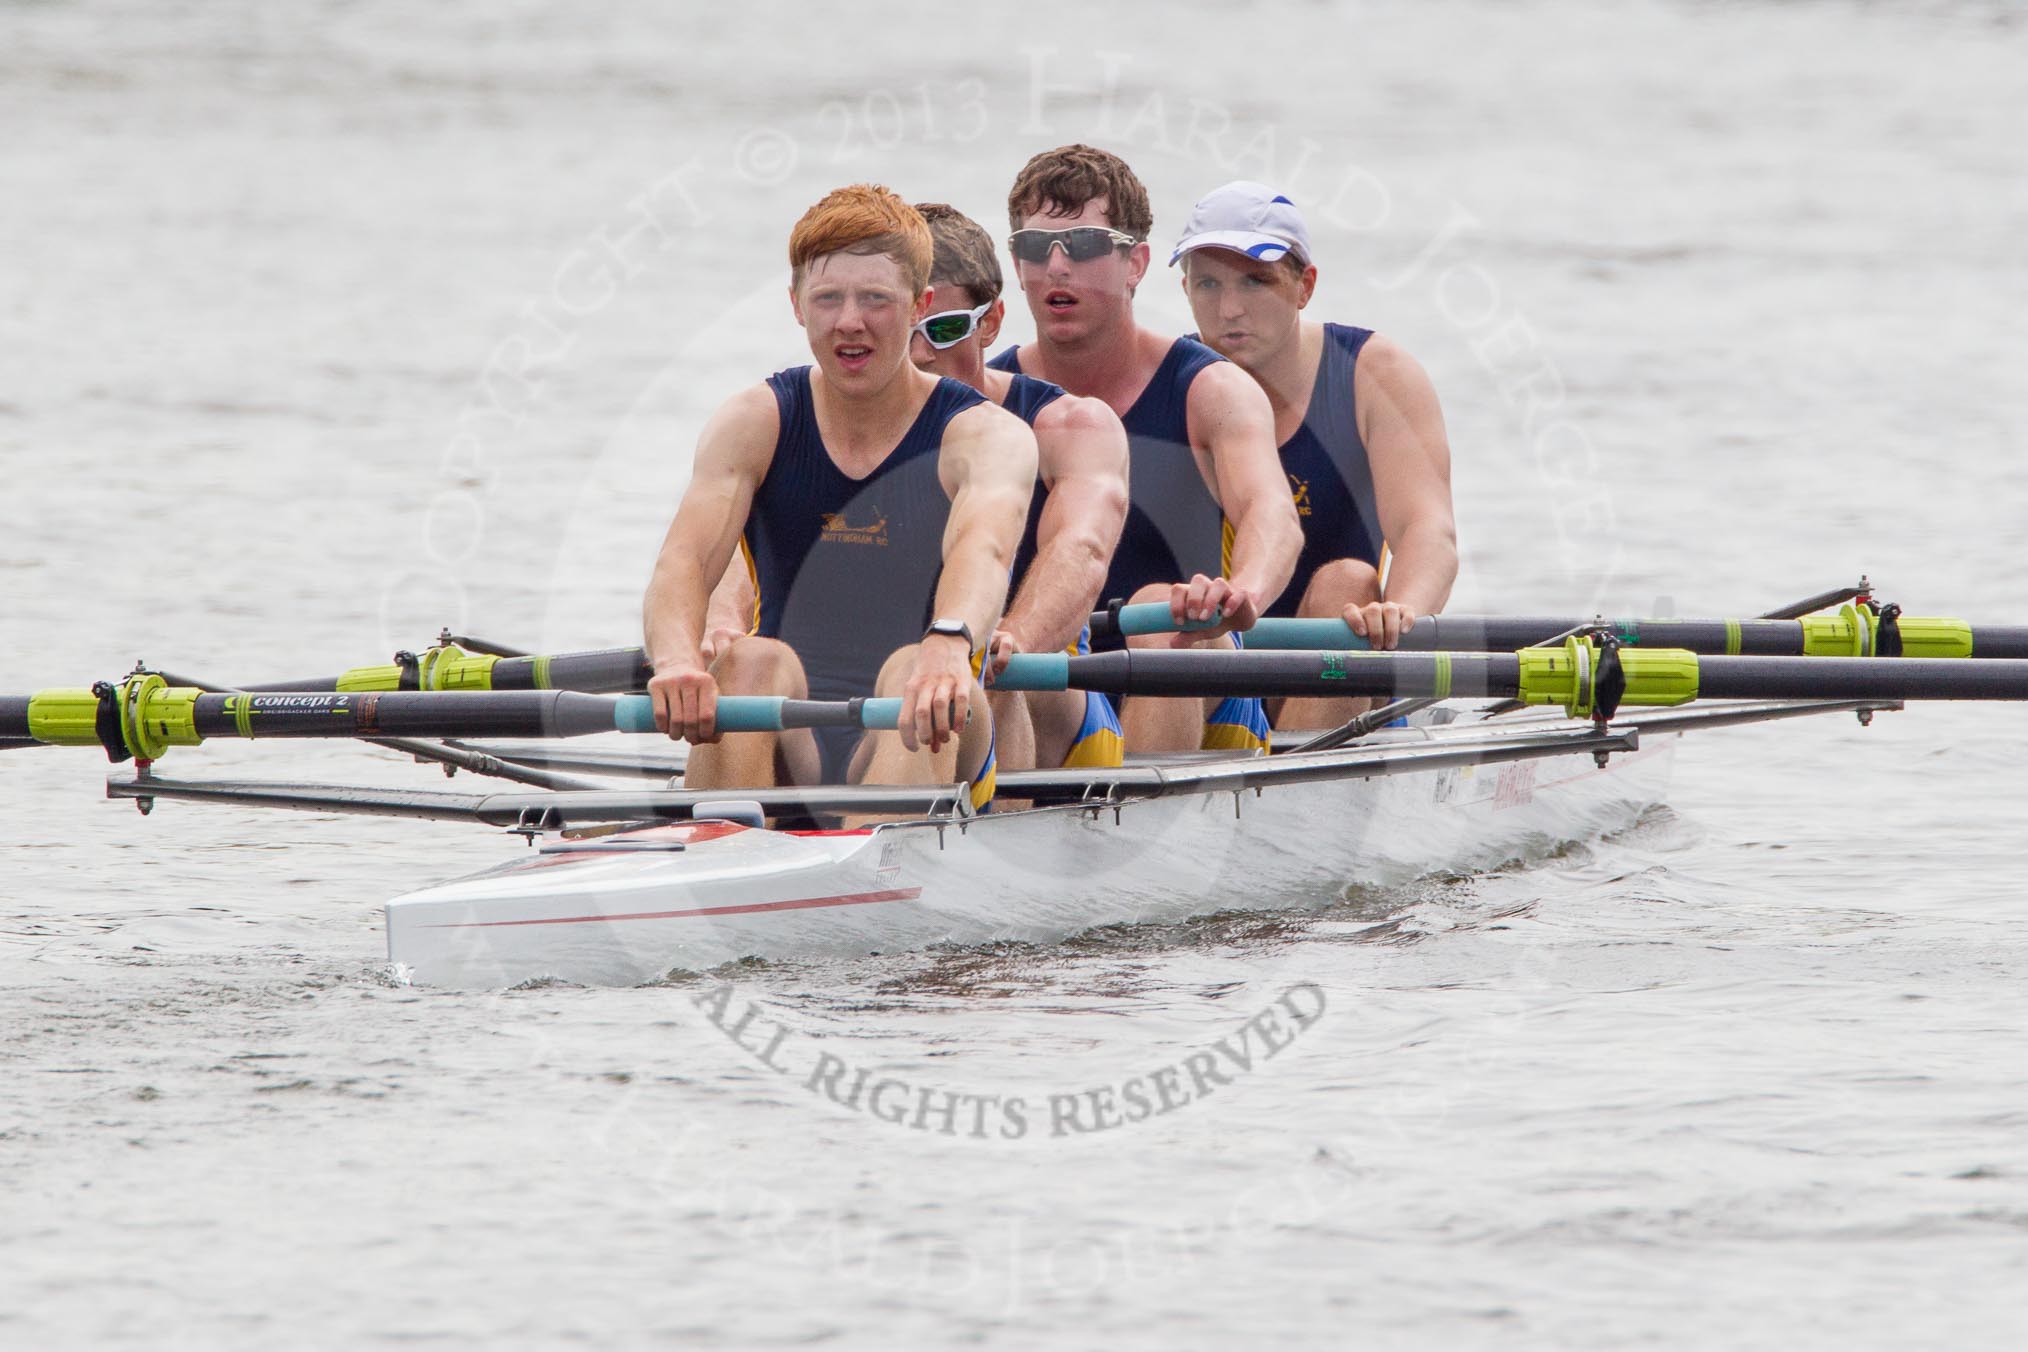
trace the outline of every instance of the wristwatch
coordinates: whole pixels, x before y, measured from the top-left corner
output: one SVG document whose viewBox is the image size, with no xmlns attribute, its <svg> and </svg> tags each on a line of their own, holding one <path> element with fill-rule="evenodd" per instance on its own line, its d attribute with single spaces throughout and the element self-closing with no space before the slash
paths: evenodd
<svg viewBox="0 0 2028 1352">
<path fill-rule="evenodd" d="M 933 635 L 939 635 L 959 637 L 964 641 L 968 653 L 974 650 L 976 646 L 969 625 L 962 620 L 954 618 L 939 618 L 932 621 L 923 635 L 925 639 Z"/>
</svg>

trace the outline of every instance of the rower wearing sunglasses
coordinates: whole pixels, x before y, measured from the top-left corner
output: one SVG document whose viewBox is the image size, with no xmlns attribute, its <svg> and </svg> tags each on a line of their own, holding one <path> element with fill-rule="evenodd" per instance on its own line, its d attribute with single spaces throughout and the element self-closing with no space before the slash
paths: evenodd
<svg viewBox="0 0 2028 1352">
<path fill-rule="evenodd" d="M 962 383 L 918 371 L 909 358 L 912 326 L 927 313 L 933 245 L 922 216 L 885 188 L 858 185 L 834 191 L 802 216 L 790 237 L 791 301 L 816 363 L 779 372 L 721 405 L 700 436 L 692 476 L 661 549 L 643 606 L 657 727 L 693 743 L 685 785 L 711 788 L 846 782 L 893 784 L 971 782 L 975 808 L 990 801 L 995 771 L 990 714 L 975 676 L 982 642 L 999 620 L 1035 477 L 1035 442 L 1029 427 Z M 903 700 L 897 733 L 803 728 L 718 740 L 716 704 L 719 693 L 822 699 L 883 695 Z M 755 601 L 752 631 L 704 653 L 708 596 L 737 549 L 747 561 Z"/>
<path fill-rule="evenodd" d="M 1035 344 L 999 353 L 991 367 L 1034 376 L 1103 402 L 1118 415 L 1130 438 L 1129 511 L 1101 596 L 1168 603 L 1176 623 L 1214 621 L 1214 627 L 1191 634 L 1130 639 L 1136 647 L 1231 644 L 1228 631 L 1248 629 L 1284 589 L 1301 545 L 1301 531 L 1275 451 L 1272 410 L 1261 390 L 1244 372 L 1192 338 L 1160 336 L 1136 323 L 1133 294 L 1149 269 L 1152 214 L 1145 188 L 1124 161 L 1106 152 L 1075 144 L 1035 155 L 1022 170 L 1009 194 L 1010 250 L 1037 329 Z M 1140 751 L 1265 748 L 1269 732 L 1259 701 L 1130 698 L 1122 711 L 1128 749 Z"/>
<path fill-rule="evenodd" d="M 1172 255 L 1203 340 L 1256 379 L 1273 405 L 1278 451 L 1305 537 L 1293 578 L 1267 615 L 1339 618 L 1378 649 L 1392 649 L 1418 616 L 1438 612 L 1448 598 L 1458 565 L 1445 426 L 1436 393 L 1423 368 L 1395 342 L 1364 328 L 1306 321 L 1301 316 L 1314 294 L 1318 273 L 1305 222 L 1291 199 L 1259 183 L 1236 180 L 1199 200 Z M 1365 701 L 1300 699 L 1274 710 L 1278 728 L 1334 727 L 1360 710 Z"/>
<path fill-rule="evenodd" d="M 916 324 L 911 354 L 919 369 L 962 381 L 1031 424 L 1039 447 L 1038 479 L 1015 569 L 1013 599 L 990 642 L 987 675 L 999 763 L 1008 770 L 1052 766 L 1104 767 L 1120 765 L 1124 748 L 1120 723 L 1106 697 L 1094 692 L 993 692 L 989 682 L 1018 651 L 1088 650 L 1085 623 L 1098 598 L 1126 512 L 1128 443 L 1118 417 L 1101 401 L 1066 394 L 1059 386 L 1026 375 L 987 369 L 984 350 L 996 339 L 1004 316 L 1003 276 L 994 241 L 979 224 L 947 204 L 918 204 L 936 244 L 931 277 L 935 311 Z"/>
</svg>

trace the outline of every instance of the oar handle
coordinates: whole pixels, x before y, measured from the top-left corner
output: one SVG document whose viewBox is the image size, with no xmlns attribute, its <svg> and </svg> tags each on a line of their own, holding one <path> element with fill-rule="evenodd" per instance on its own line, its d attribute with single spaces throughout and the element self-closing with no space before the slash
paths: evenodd
<svg viewBox="0 0 2028 1352">
<path fill-rule="evenodd" d="M 1169 606 L 1158 601 L 1122 606 L 1116 612 L 1116 632 L 1122 637 L 1155 635 L 1212 628 L 1216 621 L 1190 621 L 1179 627 L 1174 620 Z"/>
<path fill-rule="evenodd" d="M 1369 645 L 1338 618 L 1262 618 L 1249 630 L 1240 632 L 1241 645 L 1249 648 L 1348 651 L 1366 650 Z M 1178 627 L 1167 604 L 1153 602 L 1122 606 L 1117 613 L 1117 632 L 1123 637 L 1129 637 L 1200 631 L 1215 627 L 1217 621 L 1189 621 Z"/>
<path fill-rule="evenodd" d="M 770 696 L 720 696 L 716 704 L 716 726 L 720 732 L 752 732 L 821 727 L 856 727 L 870 730 L 895 729 L 900 713 L 900 698 L 871 698 L 836 701 L 797 700 Z M 615 701 L 614 718 L 616 730 L 633 733 L 656 732 L 652 702 L 649 696 L 626 696 Z"/>
<path fill-rule="evenodd" d="M 1022 691 L 1061 691 L 1067 689 L 1071 671 L 1070 658 L 1066 653 L 1017 653 L 1009 658 L 1004 669 L 990 680 L 990 688 L 997 690 Z"/>
</svg>

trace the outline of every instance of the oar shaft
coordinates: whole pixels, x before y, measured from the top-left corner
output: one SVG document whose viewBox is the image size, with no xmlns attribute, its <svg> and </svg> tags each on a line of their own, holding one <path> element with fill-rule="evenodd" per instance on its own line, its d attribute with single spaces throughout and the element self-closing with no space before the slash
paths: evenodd
<svg viewBox="0 0 2028 1352">
<path fill-rule="evenodd" d="M 200 739 L 215 737 L 277 738 L 380 736 L 482 738 L 495 737 L 573 737 L 615 730 L 615 701 L 601 696 L 565 691 L 442 693 L 416 692 L 355 692 L 203 694 L 191 701 L 188 727 Z"/>
<path fill-rule="evenodd" d="M 1509 652 L 1555 640 L 1577 629 L 1602 625 L 1625 644 L 1717 655 L 1805 656 L 1881 656 L 1881 619 L 1849 605 L 1838 612 L 1785 620 L 1763 619 L 1670 620 L 1535 616 L 1511 617 L 1447 615 L 1421 617 L 1400 639 L 1400 651 Z M 1945 617 L 1897 616 L 1893 623 L 1904 657 L 2028 659 L 2028 626 L 1977 626 Z M 1246 649 L 1356 651 L 1370 646 L 1338 618 L 1264 618 L 1239 636 Z M 1179 632 L 1166 604 L 1145 603 L 1120 608 L 1116 626 L 1107 611 L 1093 614 L 1094 633 L 1116 632 L 1129 637 Z M 1207 622 L 1182 626 L 1185 632 L 1212 626 Z"/>
<path fill-rule="evenodd" d="M 1699 698 L 1851 700 L 2028 700 L 2028 661 L 2007 658 L 1972 663 L 1953 659 L 1701 656 L 1677 649 L 1622 648 L 1616 656 L 1624 686 L 1616 694 L 1599 678 L 1611 665 L 1595 645 L 1576 639 L 1514 653 L 1232 652 L 1136 649 L 1076 658 L 1053 654 L 1016 656 L 995 683 L 1000 689 L 1087 689 L 1116 695 L 1207 698 L 1317 696 L 1517 698 L 1531 704 L 1559 705 L 1575 716 L 1587 716 L 1598 704 L 1668 706 Z"/>
<path fill-rule="evenodd" d="M 1080 657 L 1052 654 L 1015 655 L 994 682 L 994 688 L 1016 690 L 1084 689 L 1119 696 L 1201 697 L 1376 696 L 1511 696 L 1518 686 L 1520 660 L 1515 654 L 1272 651 L 1243 653 L 1188 650 L 1133 649 Z"/>
<path fill-rule="evenodd" d="M 211 692 L 167 685 L 159 676 L 143 674 L 103 690 L 52 690 L 25 697 L 0 697 L 0 744 L 23 739 L 58 745 L 100 745 L 152 761 L 173 745 L 194 745 L 211 738 L 440 738 L 573 737 L 613 731 L 655 732 L 651 699 L 643 694 L 615 697 L 568 691 Z M 894 728 L 901 708 L 898 698 L 816 701 L 750 696 L 719 699 L 716 726 L 726 732 L 825 727 Z"/>
<path fill-rule="evenodd" d="M 451 648 L 437 648 L 413 656 L 412 660 L 350 669 L 336 676 L 249 683 L 239 688 L 266 692 L 361 691 L 492 691 L 571 690 L 590 693 L 617 693 L 644 689 L 653 670 L 641 648 L 616 648 L 550 655 L 503 657 Z"/>
<path fill-rule="evenodd" d="M 1980 662 L 1918 658 L 1859 658 L 1830 662 L 1807 658 L 1719 657 L 1697 659 L 1697 695 L 1702 698 L 1966 700 L 2020 701 L 2028 698 L 2028 660 L 1998 659 Z"/>
</svg>

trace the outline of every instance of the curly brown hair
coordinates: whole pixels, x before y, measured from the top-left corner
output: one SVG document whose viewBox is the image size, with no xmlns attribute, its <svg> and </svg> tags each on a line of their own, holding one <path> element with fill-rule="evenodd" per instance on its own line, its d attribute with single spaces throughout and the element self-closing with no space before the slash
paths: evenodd
<svg viewBox="0 0 2028 1352">
<path fill-rule="evenodd" d="M 1024 218 L 1039 209 L 1052 216 L 1074 215 L 1093 199 L 1103 198 L 1111 226 L 1144 241 L 1152 231 L 1153 221 L 1147 190 L 1129 166 L 1116 155 L 1082 144 L 1071 144 L 1037 154 L 1029 160 L 1017 177 L 1007 200 L 1011 228 L 1019 229 Z"/>
</svg>

